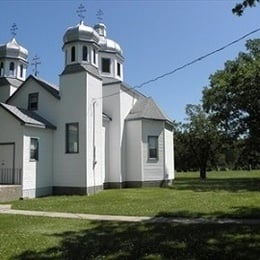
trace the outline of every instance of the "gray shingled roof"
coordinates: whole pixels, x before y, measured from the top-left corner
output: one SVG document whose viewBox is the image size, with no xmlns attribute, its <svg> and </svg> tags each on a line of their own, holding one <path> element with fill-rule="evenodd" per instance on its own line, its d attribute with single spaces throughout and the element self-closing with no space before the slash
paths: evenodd
<svg viewBox="0 0 260 260">
<path fill-rule="evenodd" d="M 30 76 L 35 79 L 39 84 L 51 94 L 58 99 L 60 99 L 60 96 L 58 87 L 44 80 L 39 78 L 32 75 Z"/>
<path fill-rule="evenodd" d="M 148 98 L 140 98 L 136 103 L 126 118 L 126 120 L 148 119 L 157 120 L 167 121 L 171 122 L 171 121 L 168 117 L 158 106 L 151 97 Z"/>
<path fill-rule="evenodd" d="M 58 87 L 54 85 L 49 83 L 46 81 L 32 75 L 30 75 L 17 90 L 18 91 L 15 91 L 13 95 L 8 98 L 6 102 L 7 103 L 15 96 L 21 91 L 26 84 L 27 81 L 32 78 L 33 79 L 42 87 L 48 92 L 55 97 L 55 98 L 60 99 L 60 96 Z"/>
<path fill-rule="evenodd" d="M 62 75 L 70 74 L 72 73 L 76 73 L 84 71 L 87 71 L 93 75 L 99 78 L 102 78 L 99 76 L 98 69 L 93 66 L 88 64 L 84 64 L 76 63 L 77 64 L 73 64 L 67 65 L 61 74 Z"/>
<path fill-rule="evenodd" d="M 2 103 L 0 103 L 0 106 L 12 115 L 23 124 L 27 126 L 37 127 L 41 128 L 45 128 L 56 129 L 56 127 L 48 121 L 43 118 L 34 112 L 19 108 L 9 105 Z"/>
<path fill-rule="evenodd" d="M 0 79 L 0 86 L 3 85 L 10 84 L 14 86 L 20 86 L 22 82 L 23 81 L 13 78 L 9 78 L 3 77 L 1 78 Z"/>
</svg>

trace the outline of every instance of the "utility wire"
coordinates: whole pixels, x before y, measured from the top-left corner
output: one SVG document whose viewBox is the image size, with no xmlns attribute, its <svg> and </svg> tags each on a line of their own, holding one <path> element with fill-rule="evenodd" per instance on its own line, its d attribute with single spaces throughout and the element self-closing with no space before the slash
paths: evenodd
<svg viewBox="0 0 260 260">
<path fill-rule="evenodd" d="M 256 33 L 260 31 L 260 28 L 258 28 L 248 33 L 229 43 L 217 49 L 199 57 L 189 62 L 170 71 L 156 77 L 133 87 L 129 88 L 129 90 L 132 90 L 139 89 L 151 83 L 155 82 L 159 80 L 175 73 L 198 62 L 203 60 L 208 57 L 225 49 L 237 43 L 251 35 Z M 121 91 L 119 91 L 114 93 L 98 98 L 100 99 L 103 98 L 105 98 L 117 95 L 121 93 Z"/>
</svg>

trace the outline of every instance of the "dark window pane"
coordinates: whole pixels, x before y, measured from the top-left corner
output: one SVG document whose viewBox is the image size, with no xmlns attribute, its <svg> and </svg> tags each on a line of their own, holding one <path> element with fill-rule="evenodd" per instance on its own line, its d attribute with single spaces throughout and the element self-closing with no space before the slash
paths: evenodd
<svg viewBox="0 0 260 260">
<path fill-rule="evenodd" d="M 38 162 L 39 148 L 39 140 L 36 138 L 31 138 L 30 141 L 30 159 L 33 160 L 37 160 Z"/>
<path fill-rule="evenodd" d="M 72 123 L 70 124 L 66 124 L 66 152 L 69 153 L 78 153 L 79 151 L 79 145 L 78 138 L 79 140 L 78 127 L 78 123 Z"/>
<path fill-rule="evenodd" d="M 158 136 L 148 136 L 148 153 L 149 159 L 158 159 Z"/>
<path fill-rule="evenodd" d="M 29 93 L 28 102 L 28 110 L 31 111 L 38 110 L 38 102 L 39 94 L 37 93 L 31 93 L 30 95 Z"/>
<path fill-rule="evenodd" d="M 110 73 L 110 59 L 106 58 L 102 58 L 102 72 Z"/>
<path fill-rule="evenodd" d="M 75 51 L 75 47 L 74 45 L 71 49 L 71 62 L 74 62 L 75 60 L 76 55 Z"/>
<path fill-rule="evenodd" d="M 83 61 L 87 61 L 88 52 L 88 48 L 85 46 L 83 46 L 82 49 L 82 59 Z"/>
</svg>

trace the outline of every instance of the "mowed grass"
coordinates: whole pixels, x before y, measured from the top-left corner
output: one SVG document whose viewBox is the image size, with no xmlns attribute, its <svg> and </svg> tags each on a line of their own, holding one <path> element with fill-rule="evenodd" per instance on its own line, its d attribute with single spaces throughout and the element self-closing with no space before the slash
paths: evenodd
<svg viewBox="0 0 260 260">
<path fill-rule="evenodd" d="M 16 216 L 12 215 L 0 215 L 0 260 L 11 259 L 116 259 L 194 259 L 243 259 L 252 260 L 259 259 L 260 253 L 260 225 L 212 224 L 192 224 L 186 225 L 180 224 L 160 223 L 144 223 L 102 222 L 81 220 L 65 219 L 54 219 L 46 217 Z"/>
<path fill-rule="evenodd" d="M 178 173 L 172 186 L 165 188 L 120 189 L 106 190 L 92 196 L 54 196 L 30 200 L 16 201 L 12 203 L 12 208 L 18 209 L 50 211 L 100 214 L 119 215 L 154 216 L 196 217 L 202 217 L 213 218 L 217 217 L 260 218 L 260 171 L 227 171 L 225 172 L 209 172 L 207 180 L 199 180 L 199 173 Z"/>
</svg>

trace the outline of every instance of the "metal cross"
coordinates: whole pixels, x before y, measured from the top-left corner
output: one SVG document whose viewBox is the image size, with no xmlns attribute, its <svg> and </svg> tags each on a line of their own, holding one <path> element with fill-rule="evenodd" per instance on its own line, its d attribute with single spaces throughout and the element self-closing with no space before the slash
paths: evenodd
<svg viewBox="0 0 260 260">
<path fill-rule="evenodd" d="M 100 24 L 103 20 L 103 17 L 104 13 L 101 9 L 99 9 L 96 14 L 96 16 Z"/>
<path fill-rule="evenodd" d="M 82 22 L 85 17 L 84 12 L 85 14 L 86 10 L 83 4 L 80 4 L 77 11 L 76 11 L 78 15 L 78 16 L 81 20 Z"/>
<path fill-rule="evenodd" d="M 13 25 L 12 25 L 10 30 L 13 37 L 13 39 L 16 35 L 16 31 L 18 30 L 17 24 L 16 26 L 16 23 L 13 23 Z"/>
<path fill-rule="evenodd" d="M 34 67 L 33 71 L 35 76 L 37 77 L 39 73 L 38 69 L 38 65 L 41 64 L 40 59 L 37 55 L 35 55 L 32 60 L 31 66 L 32 64 Z"/>
</svg>

